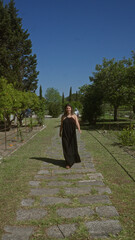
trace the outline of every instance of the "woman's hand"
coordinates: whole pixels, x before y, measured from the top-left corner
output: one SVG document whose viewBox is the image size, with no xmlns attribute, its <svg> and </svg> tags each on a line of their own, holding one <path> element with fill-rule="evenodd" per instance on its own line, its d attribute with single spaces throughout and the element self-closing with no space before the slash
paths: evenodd
<svg viewBox="0 0 135 240">
<path fill-rule="evenodd" d="M 76 122 L 76 125 L 78 129 L 79 133 L 81 133 L 80 126 L 78 119 L 79 118 L 75 115 L 74 114 L 74 118 Z"/>
<path fill-rule="evenodd" d="M 59 134 L 59 137 L 62 137 L 61 131 Z"/>
</svg>

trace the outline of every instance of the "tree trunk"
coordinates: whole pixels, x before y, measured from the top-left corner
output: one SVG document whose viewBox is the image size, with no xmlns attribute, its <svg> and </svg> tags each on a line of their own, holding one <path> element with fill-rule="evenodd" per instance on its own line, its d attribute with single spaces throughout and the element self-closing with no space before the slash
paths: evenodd
<svg viewBox="0 0 135 240">
<path fill-rule="evenodd" d="M 11 127 L 11 123 L 10 116 L 8 113 L 6 116 L 7 122 L 6 126 L 6 130 L 9 131 Z"/>
<path fill-rule="evenodd" d="M 117 121 L 117 113 L 118 107 L 116 106 L 114 106 L 114 121 Z"/>
</svg>

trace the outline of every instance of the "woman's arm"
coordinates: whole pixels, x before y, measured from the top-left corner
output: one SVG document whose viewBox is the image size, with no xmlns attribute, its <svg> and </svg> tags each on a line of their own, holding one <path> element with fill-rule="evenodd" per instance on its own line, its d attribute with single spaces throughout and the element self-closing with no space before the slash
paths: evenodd
<svg viewBox="0 0 135 240">
<path fill-rule="evenodd" d="M 62 136 L 63 124 L 63 115 L 61 118 L 61 122 L 59 135 L 61 137 Z"/>
<path fill-rule="evenodd" d="M 80 126 L 78 119 L 78 118 L 75 114 L 75 118 L 74 116 L 76 123 L 76 125 L 80 133 L 81 133 Z"/>
</svg>

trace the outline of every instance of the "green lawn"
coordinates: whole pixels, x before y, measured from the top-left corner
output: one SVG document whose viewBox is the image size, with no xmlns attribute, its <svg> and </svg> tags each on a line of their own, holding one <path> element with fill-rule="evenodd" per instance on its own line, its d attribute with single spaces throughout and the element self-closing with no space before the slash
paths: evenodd
<svg viewBox="0 0 135 240">
<path fill-rule="evenodd" d="M 135 183 L 114 159 L 110 154 L 102 145 L 104 145 L 113 155 L 124 168 L 135 178 L 135 159 L 130 156 L 116 143 L 116 139 L 113 132 L 110 134 L 109 138 L 103 135 L 102 132 L 98 133 L 99 132 L 92 130 L 88 131 L 83 129 L 82 133 L 82 137 L 86 144 L 87 149 L 89 150 L 93 157 L 96 169 L 98 171 L 102 173 L 105 179 L 105 183 L 112 189 L 111 201 L 118 211 L 120 215 L 120 221 L 123 227 L 123 230 L 117 239 L 120 240 L 135 240 Z M 115 240 L 115 237 L 110 238 Z M 98 140 L 98 141 L 94 138 L 95 136 Z"/>
<path fill-rule="evenodd" d="M 93 157 L 96 168 L 96 170 L 102 173 L 105 180 L 105 184 L 109 186 L 112 190 L 112 194 L 110 197 L 113 204 L 116 208 L 120 215 L 120 219 L 123 229 L 117 240 L 135 240 L 135 231 L 134 233 L 135 225 L 135 184 L 126 173 L 118 164 L 113 158 L 108 151 L 104 149 L 102 145 L 92 136 L 94 136 L 106 147 L 110 150 L 117 159 L 135 179 L 135 160 L 130 156 L 126 153 L 123 150 L 115 141 L 115 136 L 110 131 L 106 136 L 91 129 L 90 132 L 86 130 L 82 126 L 82 131 L 81 138 L 85 141 L 87 150 L 90 152 Z M 36 156 L 41 157 L 45 156 L 46 151 L 47 147 L 51 142 L 51 138 L 56 132 L 58 126 L 60 122 L 60 119 L 49 119 L 44 123 L 48 127 L 41 132 L 40 132 L 32 139 L 28 143 L 24 145 L 17 151 L 9 157 L 4 159 L 3 163 L 0 166 L 0 235 L 0 239 L 5 225 L 13 225 L 15 221 L 16 210 L 20 207 L 20 203 L 22 199 L 27 198 L 30 188 L 27 183 L 32 180 L 37 173 L 41 166 L 42 162 L 31 158 Z M 115 239 L 117 238 L 112 237 L 108 239 Z"/>
<path fill-rule="evenodd" d="M 33 179 L 39 169 L 41 165 L 41 161 L 36 160 L 30 158 L 36 156 L 44 156 L 46 148 L 51 141 L 51 138 L 56 130 L 56 126 L 59 122 L 59 120 L 53 119 L 49 120 L 49 119 L 45 121 L 45 125 L 48 127 L 41 132 L 40 132 L 32 139 L 28 143 L 24 145 L 17 151 L 9 157 L 4 159 L 0 166 L 0 240 L 2 232 L 3 234 L 3 229 L 5 225 L 12 225 L 15 220 L 16 211 L 19 206 L 22 199 L 28 197 L 29 189 L 28 182 Z"/>
</svg>

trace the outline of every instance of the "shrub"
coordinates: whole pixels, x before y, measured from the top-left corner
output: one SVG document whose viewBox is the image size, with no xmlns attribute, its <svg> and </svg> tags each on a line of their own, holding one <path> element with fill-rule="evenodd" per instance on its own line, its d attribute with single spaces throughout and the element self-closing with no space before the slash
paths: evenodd
<svg viewBox="0 0 135 240">
<path fill-rule="evenodd" d="M 83 121 L 89 121 L 89 123 L 96 123 L 97 119 L 103 114 L 103 106 L 102 108 L 103 99 L 102 92 L 101 94 L 100 89 L 97 89 L 91 86 L 85 92 L 83 99 L 83 103 L 82 118 Z"/>
<path fill-rule="evenodd" d="M 55 118 L 56 117 L 58 117 L 61 113 L 61 104 L 57 102 L 53 102 L 49 103 L 49 115 L 50 115 Z"/>
<path fill-rule="evenodd" d="M 134 125 L 127 127 L 129 128 L 124 128 L 122 132 L 121 130 L 121 133 L 118 134 L 118 138 L 122 144 L 123 145 L 127 146 L 131 146 L 135 145 L 135 130 L 133 126 Z"/>
<path fill-rule="evenodd" d="M 38 123 L 41 127 L 44 123 L 45 115 L 45 99 L 43 98 L 41 99 L 39 99 L 39 106 L 36 112 Z"/>
</svg>

